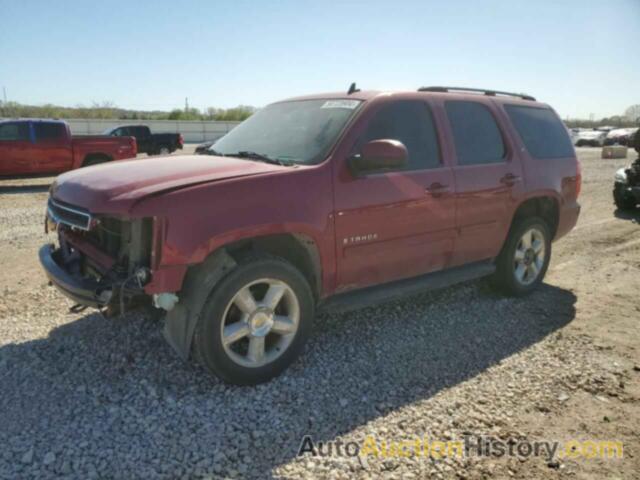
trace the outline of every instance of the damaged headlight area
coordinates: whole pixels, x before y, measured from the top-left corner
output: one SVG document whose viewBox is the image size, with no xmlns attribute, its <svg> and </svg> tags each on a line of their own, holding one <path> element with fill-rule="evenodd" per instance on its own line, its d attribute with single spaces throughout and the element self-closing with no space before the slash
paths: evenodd
<svg viewBox="0 0 640 480">
<path fill-rule="evenodd" d="M 115 306 L 122 310 L 137 300 L 145 297 L 144 286 L 151 279 L 151 259 L 153 228 L 153 218 L 130 219 L 93 215 L 81 208 L 57 202 L 50 199 L 47 210 L 46 229 L 57 231 L 58 245 L 44 245 L 40 251 L 40 261 L 51 283 L 79 305 L 97 307 Z"/>
</svg>

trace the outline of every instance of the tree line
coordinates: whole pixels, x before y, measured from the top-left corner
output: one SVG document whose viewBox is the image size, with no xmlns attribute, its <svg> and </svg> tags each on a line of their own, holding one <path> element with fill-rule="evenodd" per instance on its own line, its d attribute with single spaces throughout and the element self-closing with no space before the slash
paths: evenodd
<svg viewBox="0 0 640 480">
<path fill-rule="evenodd" d="M 579 119 L 565 119 L 565 124 L 570 128 L 593 128 L 605 126 L 611 126 L 620 128 L 631 127 L 636 127 L 640 126 L 640 104 L 635 104 L 628 107 L 622 115 L 616 115 L 595 120 Z"/>
<path fill-rule="evenodd" d="M 88 119 L 148 120 L 190 120 L 213 121 L 243 121 L 256 111 L 255 107 L 241 105 L 234 108 L 226 109 L 210 107 L 203 112 L 196 108 L 176 109 L 169 111 L 156 110 L 150 111 L 134 110 L 119 108 L 109 102 L 97 103 L 90 107 L 81 106 L 73 107 L 65 107 L 49 104 L 40 106 L 26 105 L 15 102 L 0 102 L 0 118 L 48 118 L 69 119 L 73 118 Z"/>
<path fill-rule="evenodd" d="M 176 109 L 169 111 L 154 110 L 148 111 L 134 110 L 119 108 L 110 102 L 95 103 L 90 107 L 81 106 L 73 107 L 65 107 L 49 104 L 38 106 L 26 105 L 15 102 L 0 102 L 0 118 L 53 118 L 66 119 L 71 118 L 100 119 L 137 120 L 189 120 L 212 121 L 243 121 L 256 111 L 255 107 L 243 105 L 234 108 L 226 109 L 210 107 L 202 111 L 196 108 Z M 603 126 L 626 127 L 636 127 L 640 125 L 640 104 L 631 106 L 625 110 L 624 114 L 607 117 L 596 120 L 568 118 L 564 120 L 566 125 L 571 128 L 575 127 L 592 128 Z"/>
</svg>

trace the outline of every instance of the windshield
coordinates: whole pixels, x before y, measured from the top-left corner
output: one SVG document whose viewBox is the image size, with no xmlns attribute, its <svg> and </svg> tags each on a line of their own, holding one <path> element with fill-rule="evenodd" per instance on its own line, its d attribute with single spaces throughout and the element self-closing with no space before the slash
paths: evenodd
<svg viewBox="0 0 640 480">
<path fill-rule="evenodd" d="M 321 99 L 282 102 L 270 105 L 260 110 L 219 140 L 211 147 L 212 153 L 232 156 L 241 152 L 249 152 L 283 162 L 311 164 L 320 162 L 326 155 L 347 122 L 361 104 L 360 100 Z"/>
</svg>

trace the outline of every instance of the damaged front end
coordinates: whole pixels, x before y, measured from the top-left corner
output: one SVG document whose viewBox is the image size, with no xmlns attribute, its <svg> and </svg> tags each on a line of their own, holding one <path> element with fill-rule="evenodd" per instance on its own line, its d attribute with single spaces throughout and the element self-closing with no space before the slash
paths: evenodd
<svg viewBox="0 0 640 480">
<path fill-rule="evenodd" d="M 81 306 L 116 308 L 120 310 L 139 301 L 149 301 L 143 287 L 150 280 L 153 230 L 153 218 L 131 219 L 94 215 L 81 208 L 63 203 L 50 198 L 48 202 L 45 229 L 57 231 L 58 237 L 58 247 L 51 244 L 43 246 L 39 253 L 40 261 L 51 283 L 65 295 Z"/>
</svg>

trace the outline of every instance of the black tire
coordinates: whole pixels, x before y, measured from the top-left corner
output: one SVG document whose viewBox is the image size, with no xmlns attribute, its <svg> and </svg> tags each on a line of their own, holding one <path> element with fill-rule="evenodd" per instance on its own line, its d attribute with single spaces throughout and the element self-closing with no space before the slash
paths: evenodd
<svg viewBox="0 0 640 480">
<path fill-rule="evenodd" d="M 164 145 L 158 145 L 157 154 L 160 155 L 170 155 L 172 152 L 171 148 L 167 145 L 162 144 Z M 164 153 L 163 151 L 164 149 Z"/>
<path fill-rule="evenodd" d="M 240 262 L 237 267 L 222 279 L 214 288 L 202 309 L 196 329 L 193 344 L 195 356 L 208 371 L 226 382 L 239 385 L 253 385 L 265 382 L 281 373 L 299 356 L 310 333 L 314 315 L 314 300 L 307 280 L 295 267 L 281 258 L 267 255 L 249 256 Z M 264 365 L 250 367 L 239 364 L 225 349 L 222 339 L 223 322 L 236 323 L 228 321 L 232 309 L 236 308 L 233 299 L 244 287 L 257 280 L 267 278 L 282 282 L 288 287 L 295 298 L 299 307 L 299 317 L 295 333 L 291 336 L 285 349 L 281 351 L 276 347 L 271 351 L 279 356 Z M 266 346 L 270 338 L 268 333 L 265 338 Z M 238 341 L 250 340 L 251 335 Z"/>
<path fill-rule="evenodd" d="M 496 261 L 496 270 L 491 278 L 493 286 L 503 293 L 512 296 L 520 296 L 528 294 L 537 288 L 544 278 L 548 267 L 551 255 L 551 238 L 550 229 L 546 221 L 539 217 L 530 217 L 517 221 L 511 228 L 508 237 Z M 537 270 L 537 274 L 527 279 L 531 283 L 524 283 L 516 277 L 516 250 L 522 250 L 521 240 L 524 234 L 533 229 L 541 235 L 544 248 L 544 258 Z M 536 262 L 537 257 L 535 253 L 533 262 Z"/>
<path fill-rule="evenodd" d="M 621 186 L 615 185 L 613 193 L 614 202 L 617 208 L 621 210 L 631 210 L 635 208 L 637 203 L 635 197 L 625 192 Z"/>
<path fill-rule="evenodd" d="M 102 156 L 91 156 L 86 159 L 83 164 L 82 167 L 86 167 L 100 164 L 108 162 L 110 160 L 108 157 Z"/>
</svg>

